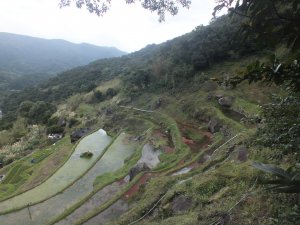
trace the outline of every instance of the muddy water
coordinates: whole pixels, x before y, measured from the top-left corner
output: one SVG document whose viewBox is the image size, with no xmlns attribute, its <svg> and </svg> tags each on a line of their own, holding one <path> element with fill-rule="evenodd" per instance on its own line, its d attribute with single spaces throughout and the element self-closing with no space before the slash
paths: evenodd
<svg viewBox="0 0 300 225">
<path fill-rule="evenodd" d="M 121 199 L 119 199 L 119 200 L 104 211 L 91 219 L 82 225 L 99 225 L 104 224 L 107 222 L 118 219 L 120 216 L 129 210 L 129 206 L 127 202 Z"/>
<path fill-rule="evenodd" d="M 99 191 L 93 196 L 83 204 L 71 214 L 64 219 L 54 224 L 57 225 L 72 225 L 86 214 L 91 211 L 92 211 L 97 207 L 103 204 L 109 200 L 121 190 L 123 186 L 124 186 L 128 183 L 124 182 L 122 182 L 118 181 L 105 187 Z"/>
<path fill-rule="evenodd" d="M 1 224 L 10 225 L 41 225 L 46 223 L 52 220 L 61 214 L 65 210 L 70 207 L 90 193 L 93 189 L 93 183 L 96 177 L 103 174 L 107 172 L 112 172 L 117 170 L 121 168 L 124 164 L 124 160 L 128 157 L 133 153 L 135 148 L 135 144 L 131 143 L 125 143 L 124 141 L 128 136 L 124 133 L 118 137 L 112 145 L 107 151 L 104 155 L 88 173 L 63 192 L 52 198 L 44 202 L 16 212 L 1 216 L 0 217 Z"/>
</svg>

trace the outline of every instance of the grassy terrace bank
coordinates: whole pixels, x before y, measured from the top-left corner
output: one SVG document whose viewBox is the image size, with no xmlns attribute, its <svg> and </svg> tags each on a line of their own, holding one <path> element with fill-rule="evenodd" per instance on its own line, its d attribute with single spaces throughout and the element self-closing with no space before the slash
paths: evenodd
<svg viewBox="0 0 300 225">
<path fill-rule="evenodd" d="M 27 156 L 21 160 L 19 160 L 6 167 L 1 170 L 1 174 L 6 173 L 7 175 L 6 179 L 0 185 L 0 197 L 1 201 L 4 201 L 29 190 L 39 185 L 44 182 L 56 172 L 60 168 L 61 168 L 70 157 L 75 149 L 71 143 L 69 138 L 65 137 L 54 145 L 51 146 L 46 149 L 39 150 Z M 32 163 L 32 159 L 34 162 Z M 16 173 L 16 169 L 18 172 Z"/>
</svg>

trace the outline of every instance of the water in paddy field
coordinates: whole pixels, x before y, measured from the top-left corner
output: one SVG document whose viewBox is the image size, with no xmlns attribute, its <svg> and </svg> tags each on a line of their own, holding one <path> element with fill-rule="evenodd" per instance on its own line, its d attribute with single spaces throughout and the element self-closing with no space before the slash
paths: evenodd
<svg viewBox="0 0 300 225">
<path fill-rule="evenodd" d="M 63 192 L 53 197 L 46 201 L 22 210 L 8 214 L 0 216 L 1 224 L 10 225 L 41 225 L 49 222 L 58 216 L 70 207 L 93 191 L 93 184 L 96 177 L 108 172 L 113 172 L 123 167 L 125 159 L 132 155 L 135 149 L 135 144 L 127 143 L 124 141 L 128 136 L 123 132 L 114 142 L 100 160 L 95 165 L 90 171 Z M 104 133 L 101 131 L 95 133 L 99 134 Z M 97 142 L 100 140 L 94 139 L 92 140 Z"/>
</svg>

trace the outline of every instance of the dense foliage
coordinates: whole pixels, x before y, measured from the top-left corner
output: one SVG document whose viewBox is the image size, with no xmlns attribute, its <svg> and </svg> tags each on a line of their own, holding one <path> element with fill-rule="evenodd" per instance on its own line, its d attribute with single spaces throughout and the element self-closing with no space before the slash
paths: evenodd
<svg viewBox="0 0 300 225">
<path fill-rule="evenodd" d="M 192 2 L 189 0 L 150 0 L 152 1 L 146 0 L 139 0 L 139 2 L 141 2 L 142 7 L 152 12 L 156 12 L 157 13 L 159 17 L 159 21 L 164 21 L 165 17 L 165 15 L 168 11 L 171 15 L 176 15 L 180 6 L 188 8 Z M 75 3 L 78 8 L 82 8 L 84 5 L 90 13 L 94 13 L 99 16 L 103 16 L 109 9 L 111 5 L 111 0 L 96 0 L 98 1 L 92 0 L 60 0 L 60 7 L 70 6 L 72 2 L 76 2 Z M 131 4 L 137 2 L 136 0 L 125 0 L 127 4 Z"/>
<path fill-rule="evenodd" d="M 285 154 L 298 152 L 300 144 L 300 100 L 299 96 L 295 95 L 291 95 L 283 98 L 278 98 L 271 103 L 263 106 L 262 109 L 262 115 L 264 119 L 264 122 L 262 126 L 258 131 L 257 136 L 257 142 L 262 145 L 271 147 L 275 149 L 281 149 Z"/>
<path fill-rule="evenodd" d="M 246 36 L 252 35 L 254 33 L 258 36 L 260 40 L 272 46 L 276 46 L 280 43 L 286 43 L 291 49 L 299 49 L 300 45 L 300 2 L 297 0 L 243 0 L 239 1 L 229 0 L 217 0 L 218 4 L 215 8 L 214 14 L 226 7 L 231 14 L 238 15 L 244 19 L 241 31 Z"/>
</svg>

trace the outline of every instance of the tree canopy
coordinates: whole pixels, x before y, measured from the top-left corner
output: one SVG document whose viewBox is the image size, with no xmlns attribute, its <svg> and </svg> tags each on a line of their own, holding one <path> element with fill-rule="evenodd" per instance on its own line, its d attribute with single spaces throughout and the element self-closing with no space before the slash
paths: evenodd
<svg viewBox="0 0 300 225">
<path fill-rule="evenodd" d="M 152 12 L 156 12 L 157 13 L 159 17 L 159 21 L 164 21 L 165 19 L 165 15 L 166 13 L 170 13 L 171 15 L 175 15 L 178 13 L 179 7 L 182 7 L 189 8 L 190 4 L 191 4 L 191 0 L 138 0 L 141 3 L 142 7 Z M 71 4 L 75 3 L 75 5 L 79 8 L 86 7 L 86 8 L 89 12 L 94 13 L 99 16 L 102 16 L 110 9 L 111 5 L 111 0 L 60 0 L 60 4 L 59 2 L 60 7 L 70 6 Z M 129 0 L 125 0 L 127 4 L 137 3 L 137 0 Z"/>
<path fill-rule="evenodd" d="M 268 45 L 274 46 L 280 43 L 285 42 L 292 49 L 299 49 L 300 45 L 300 0 L 241 0 L 237 1 L 231 0 L 217 0 L 217 5 L 214 10 L 214 17 L 221 10 L 225 8 L 232 14 L 238 15 L 245 18 L 243 26 L 241 30 L 247 35 L 254 33 L 262 40 L 264 40 Z"/>
</svg>

